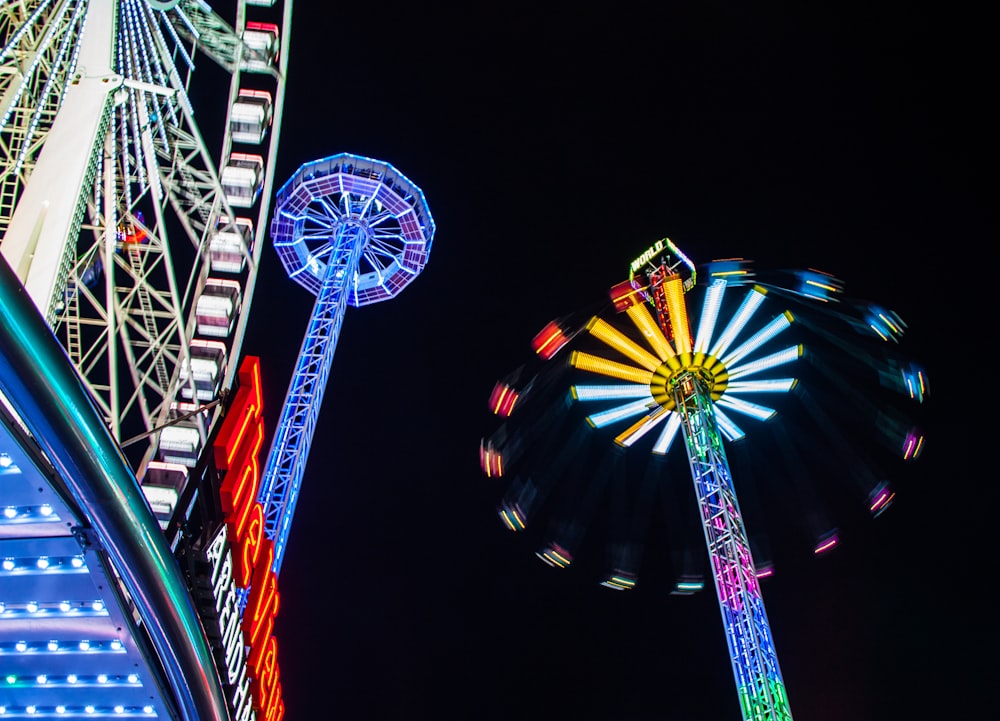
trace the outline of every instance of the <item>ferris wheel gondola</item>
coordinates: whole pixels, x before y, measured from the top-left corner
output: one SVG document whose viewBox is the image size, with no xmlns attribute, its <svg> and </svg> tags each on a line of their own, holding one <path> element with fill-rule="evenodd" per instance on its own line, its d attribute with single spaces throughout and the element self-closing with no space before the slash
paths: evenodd
<svg viewBox="0 0 1000 721">
<path fill-rule="evenodd" d="M 194 465 L 221 410 L 214 401 L 234 380 L 267 227 L 286 79 L 292 0 L 239 0 L 218 11 L 202 0 L 31 0 L 0 5 L 0 158 L 0 250 L 65 349 L 116 439 L 123 445 L 139 476 L 151 460 Z M 199 119 L 222 116 L 225 121 L 201 128 Z M 218 67 L 195 70 L 202 57 Z"/>
</svg>

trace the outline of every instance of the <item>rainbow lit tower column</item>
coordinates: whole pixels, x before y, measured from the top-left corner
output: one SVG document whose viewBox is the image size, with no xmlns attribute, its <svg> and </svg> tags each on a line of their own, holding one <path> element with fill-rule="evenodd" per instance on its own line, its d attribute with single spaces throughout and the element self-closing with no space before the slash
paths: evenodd
<svg viewBox="0 0 1000 721">
<path fill-rule="evenodd" d="M 694 284 L 694 265 L 666 238 L 656 260 L 643 258 L 633 264 L 633 273 L 644 264 L 648 272 L 636 274 L 614 300 L 621 311 L 639 301 L 638 296 L 647 295 L 655 307 L 657 324 L 665 337 L 673 341 L 676 352 L 674 362 L 665 364 L 660 387 L 653 393 L 665 402 L 671 397 L 679 420 L 685 444 L 744 721 L 791 721 L 792 717 L 779 666 L 744 523 L 739 507 L 714 410 L 711 379 L 702 376 L 706 372 L 699 363 L 688 362 L 700 354 L 692 346 L 685 296 L 686 289 Z"/>
<path fill-rule="evenodd" d="M 289 276 L 317 296 L 286 397 L 263 476 L 258 497 L 264 511 L 264 534 L 275 543 L 273 571 L 279 573 L 315 427 L 346 307 L 365 305 L 393 298 L 421 272 L 428 258 L 435 226 L 421 190 L 389 164 L 356 155 L 340 154 L 302 165 L 278 192 L 271 229 L 274 245 Z"/>
</svg>

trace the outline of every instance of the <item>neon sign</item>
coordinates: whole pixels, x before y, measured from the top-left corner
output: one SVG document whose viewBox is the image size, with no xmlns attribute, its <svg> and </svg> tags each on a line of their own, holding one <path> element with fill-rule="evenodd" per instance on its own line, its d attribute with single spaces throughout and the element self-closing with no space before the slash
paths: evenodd
<svg viewBox="0 0 1000 721">
<path fill-rule="evenodd" d="M 656 241 L 653 245 L 646 250 L 638 257 L 631 262 L 630 267 L 630 272 L 634 274 L 635 272 L 662 252 L 665 246 L 663 239 Z"/>
<path fill-rule="evenodd" d="M 240 386 L 221 426 L 213 448 L 216 468 L 224 474 L 219 492 L 227 533 L 231 546 L 233 586 L 249 591 L 241 623 L 242 636 L 247 647 L 246 663 L 250 680 L 250 694 L 257 719 L 261 721 L 281 721 L 284 712 L 277 655 L 277 639 L 272 635 L 280 600 L 276 577 L 272 569 L 274 553 L 273 542 L 264 536 L 263 508 L 256 499 L 261 479 L 259 456 L 263 443 L 262 393 L 259 357 L 246 357 L 239 370 Z"/>
<path fill-rule="evenodd" d="M 668 237 L 656 241 L 639 256 L 630 263 L 630 280 L 637 271 L 648 263 L 650 263 L 666 249 L 677 258 L 678 262 L 668 266 L 671 272 L 675 272 L 678 266 L 682 264 L 689 269 L 691 276 L 684 283 L 685 289 L 690 289 L 695 284 L 696 268 L 693 262 L 679 250 L 675 244 Z"/>
<path fill-rule="evenodd" d="M 228 699 L 233 712 L 232 721 L 255 721 L 256 718 L 250 693 L 251 681 L 247 676 L 248 669 L 244 636 L 242 632 L 238 593 L 233 576 L 233 559 L 228 542 L 228 526 L 223 524 L 205 552 L 205 559 L 211 567 L 211 578 L 212 595 L 215 601 L 214 616 L 221 641 L 221 666 L 226 682 L 231 689 Z"/>
</svg>

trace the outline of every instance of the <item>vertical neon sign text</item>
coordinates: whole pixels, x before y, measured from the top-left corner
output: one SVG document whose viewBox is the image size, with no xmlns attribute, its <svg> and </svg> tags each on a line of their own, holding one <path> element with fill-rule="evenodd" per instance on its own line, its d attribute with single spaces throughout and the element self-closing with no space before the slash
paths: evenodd
<svg viewBox="0 0 1000 721">
<path fill-rule="evenodd" d="M 277 655 L 277 639 L 272 635 L 280 599 L 277 589 L 277 580 L 272 568 L 274 552 L 272 541 L 263 536 L 264 519 L 262 505 L 256 500 L 260 483 L 260 453 L 263 443 L 262 392 L 259 357 L 246 357 L 239 370 L 239 387 L 222 424 L 214 446 L 216 468 L 223 473 L 219 494 L 233 554 L 233 581 L 239 588 L 250 589 L 242 620 L 242 633 L 249 649 L 247 658 L 254 709 L 262 721 L 281 721 L 284 712 Z"/>
</svg>

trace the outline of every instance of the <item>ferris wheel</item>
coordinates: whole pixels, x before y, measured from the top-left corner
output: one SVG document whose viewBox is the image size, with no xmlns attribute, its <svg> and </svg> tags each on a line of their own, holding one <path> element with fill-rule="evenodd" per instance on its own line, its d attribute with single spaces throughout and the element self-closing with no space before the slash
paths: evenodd
<svg viewBox="0 0 1000 721">
<path fill-rule="evenodd" d="M 193 466 L 221 409 L 217 401 L 235 377 L 266 230 L 286 80 L 292 0 L 237 0 L 218 10 L 202 0 L 29 0 L 0 3 L 0 250 L 62 344 L 114 436 L 140 470 L 152 459 Z"/>
</svg>

